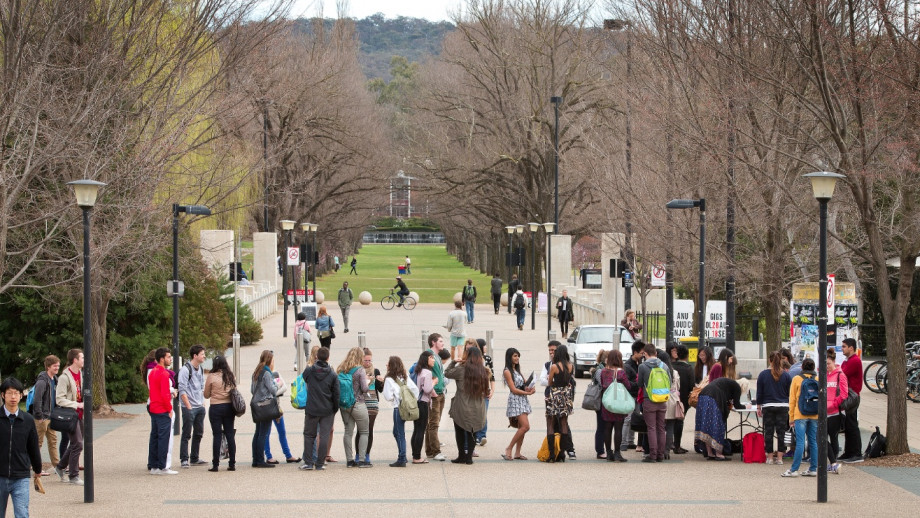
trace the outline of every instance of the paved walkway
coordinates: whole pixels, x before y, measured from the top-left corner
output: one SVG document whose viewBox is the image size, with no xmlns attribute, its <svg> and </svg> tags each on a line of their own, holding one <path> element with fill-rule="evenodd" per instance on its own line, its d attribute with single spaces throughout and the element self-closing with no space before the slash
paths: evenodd
<svg viewBox="0 0 920 518">
<path fill-rule="evenodd" d="M 617 513 L 682 516 L 775 516 L 780 508 L 800 514 L 873 515 L 884 509 L 889 516 L 913 514 L 920 503 L 920 470 L 845 467 L 843 474 L 829 476 L 829 504 L 815 504 L 816 478 L 783 479 L 779 475 L 787 466 L 748 465 L 741 462 L 711 463 L 694 454 L 676 456 L 664 464 L 642 464 L 634 451 L 627 452 L 628 464 L 612 464 L 593 459 L 594 414 L 577 409 L 571 421 L 579 461 L 553 465 L 534 461 L 545 431 L 543 398 L 531 397 L 533 430 L 526 437 L 523 453 L 533 460 L 505 462 L 499 456 L 513 434 L 505 417 L 507 390 L 499 381 L 489 415 L 488 445 L 476 449 L 480 456 L 472 466 L 438 462 L 396 470 L 386 465 L 396 459 L 391 412 L 383 408 L 376 421 L 372 470 L 345 469 L 341 419 L 336 419 L 333 456 L 340 461 L 323 472 L 300 472 L 294 464 L 263 471 L 249 468 L 253 425 L 248 415 L 237 421 L 238 471 L 210 473 L 204 467 L 178 469 L 178 451 L 173 464 L 179 475 L 155 477 L 145 472 L 149 420 L 144 415 L 103 425 L 106 420 L 96 420 L 96 430 L 108 430 L 95 441 L 96 503 L 70 508 L 95 517 L 118 517 L 135 514 L 217 514 L 228 517 L 270 513 L 276 516 L 313 515 L 441 516 L 524 515 L 597 516 L 597 505 L 614 505 Z M 347 349 L 357 345 L 358 331 L 365 331 L 378 368 L 384 369 L 388 355 L 400 355 L 408 365 L 422 350 L 421 331 L 442 332 L 450 307 L 446 305 L 422 305 L 413 311 L 384 311 L 376 304 L 353 307 L 349 334 L 339 333 L 332 346 L 332 364 L 337 365 Z M 546 355 L 546 317 L 538 315 L 537 330 L 531 332 L 529 314 L 525 331 L 517 331 L 512 317 L 503 310 L 496 316 L 486 304 L 477 306 L 477 321 L 468 327 L 468 335 L 485 338 L 486 330 L 495 331 L 495 369 L 502 369 L 505 349 L 514 346 L 522 352 L 522 371 L 539 371 Z M 276 351 L 276 367 L 289 382 L 294 377 L 292 337 L 281 338 L 281 313 L 263 322 L 264 338 L 260 345 L 243 347 L 241 357 L 244 378 L 248 378 L 262 348 Z M 32 516 L 53 516 L 61 513 L 64 505 L 83 503 L 83 489 L 45 477 L 46 495 L 32 494 Z M 302 413 L 290 407 L 289 398 L 282 398 L 289 440 L 296 457 L 302 449 Z M 884 423 L 884 397 L 863 395 L 862 423 L 866 427 Z M 446 456 L 456 456 L 452 423 L 446 414 L 439 427 Z M 920 446 L 920 405 L 908 404 L 911 444 Z M 201 457 L 210 459 L 211 432 L 206 424 Z M 691 445 L 693 412 L 682 440 L 685 447 Z M 273 431 L 272 450 L 280 457 L 280 447 Z M 588 381 L 584 380 L 578 384 L 578 404 Z M 340 317 L 337 308 L 331 312 L 337 322 Z M 135 405 L 120 410 L 137 412 Z M 248 385 L 242 383 L 248 400 Z"/>
</svg>

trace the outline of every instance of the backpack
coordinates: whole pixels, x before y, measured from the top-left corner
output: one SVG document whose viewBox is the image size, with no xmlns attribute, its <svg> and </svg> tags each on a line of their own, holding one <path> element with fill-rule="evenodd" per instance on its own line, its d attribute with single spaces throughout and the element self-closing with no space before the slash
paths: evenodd
<svg viewBox="0 0 920 518">
<path fill-rule="evenodd" d="M 561 436 L 559 433 L 555 433 L 553 437 L 555 448 L 554 446 L 555 457 L 554 462 L 560 460 L 564 461 L 566 453 L 561 447 Z M 548 437 L 544 437 L 540 449 L 538 450 L 537 457 L 538 461 L 543 462 L 549 462 L 550 460 Z"/>
<path fill-rule="evenodd" d="M 818 382 L 814 376 L 808 377 L 804 375 L 800 375 L 803 379 L 800 388 L 800 394 L 798 400 L 798 408 L 801 414 L 809 416 L 819 414 L 819 394 L 820 390 Z"/>
<path fill-rule="evenodd" d="M 339 401 L 339 408 L 350 409 L 354 406 L 356 401 L 353 385 L 353 374 L 357 371 L 358 367 L 355 367 L 347 372 L 338 374 L 339 392 L 340 392 Z"/>
<path fill-rule="evenodd" d="M 467 300 L 472 300 L 474 296 L 474 292 L 475 288 L 472 286 L 468 285 L 464 287 L 464 298 Z"/>
<path fill-rule="evenodd" d="M 762 433 L 754 432 L 750 432 L 743 437 L 742 455 L 744 463 L 766 463 L 765 444 L 765 439 Z"/>
<path fill-rule="evenodd" d="M 880 429 L 877 425 L 874 431 L 870 437 L 864 456 L 867 458 L 877 458 L 886 455 L 886 444 L 887 442 L 885 436 L 881 434 Z"/>
<path fill-rule="evenodd" d="M 670 395 L 670 379 L 666 371 L 660 365 L 652 368 L 646 386 L 646 392 L 651 402 L 656 403 L 668 402 Z"/>
<path fill-rule="evenodd" d="M 605 390 L 602 399 L 603 406 L 607 411 L 615 414 L 630 415 L 635 408 L 635 401 L 629 393 L 623 384 L 618 382 L 615 377 L 613 381 Z"/>
<path fill-rule="evenodd" d="M 525 299 L 526 298 L 523 294 L 519 296 L 516 293 L 514 303 L 513 305 L 515 309 L 524 309 L 526 304 Z"/>
<path fill-rule="evenodd" d="M 34 386 L 28 389 L 28 393 L 26 401 L 26 412 L 34 415 L 33 408 L 34 396 L 35 390 Z"/>
<path fill-rule="evenodd" d="M 416 421 L 419 417 L 419 411 L 418 402 L 412 391 L 405 382 L 396 380 L 399 387 L 400 402 L 398 407 L 400 418 L 404 421 Z"/>
<path fill-rule="evenodd" d="M 292 406 L 296 409 L 304 409 L 306 404 L 307 396 L 307 385 L 302 374 L 296 377 L 295 381 L 291 385 L 291 394 L 290 394 Z"/>
</svg>

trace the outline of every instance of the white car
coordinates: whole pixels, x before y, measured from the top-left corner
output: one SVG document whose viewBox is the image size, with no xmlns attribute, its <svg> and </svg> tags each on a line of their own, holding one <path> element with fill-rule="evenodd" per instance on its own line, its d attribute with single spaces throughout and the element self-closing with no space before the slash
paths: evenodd
<svg viewBox="0 0 920 518">
<path fill-rule="evenodd" d="M 575 369 L 575 376 L 579 377 L 582 372 L 587 372 L 595 366 L 597 355 L 600 350 L 612 350 L 615 346 L 622 352 L 625 361 L 632 353 L 632 344 L 634 340 L 627 329 L 618 325 L 583 325 L 575 328 L 568 338 L 568 347 Z"/>
</svg>

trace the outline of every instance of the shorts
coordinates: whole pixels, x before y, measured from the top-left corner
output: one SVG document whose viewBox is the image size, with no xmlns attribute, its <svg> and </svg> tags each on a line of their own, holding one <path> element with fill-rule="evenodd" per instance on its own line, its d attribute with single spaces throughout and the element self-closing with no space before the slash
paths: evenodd
<svg viewBox="0 0 920 518">
<path fill-rule="evenodd" d="M 460 337 L 450 336 L 450 346 L 451 348 L 462 347 L 465 342 L 465 337 L 461 336 Z"/>
</svg>

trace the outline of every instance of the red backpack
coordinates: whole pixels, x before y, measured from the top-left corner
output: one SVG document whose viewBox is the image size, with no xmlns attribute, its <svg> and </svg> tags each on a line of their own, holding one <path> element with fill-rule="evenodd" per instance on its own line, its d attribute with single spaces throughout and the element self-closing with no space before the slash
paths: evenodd
<svg viewBox="0 0 920 518">
<path fill-rule="evenodd" d="M 752 432 L 745 435 L 743 438 L 742 450 L 743 454 L 743 461 L 746 463 L 763 463 L 766 461 L 765 444 L 765 440 L 763 434 L 756 432 Z"/>
</svg>

